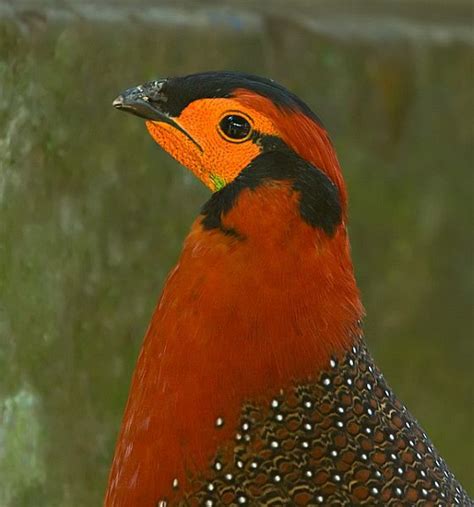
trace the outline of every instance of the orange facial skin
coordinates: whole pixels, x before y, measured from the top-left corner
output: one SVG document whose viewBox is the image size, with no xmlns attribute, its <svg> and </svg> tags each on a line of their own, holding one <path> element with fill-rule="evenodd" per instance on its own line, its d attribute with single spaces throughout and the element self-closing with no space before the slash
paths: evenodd
<svg viewBox="0 0 474 507">
<path fill-rule="evenodd" d="M 169 276 L 145 337 L 134 375 L 111 470 L 105 503 L 107 507 L 156 506 L 165 499 L 169 505 L 178 505 L 192 486 L 192 474 L 205 473 L 218 448 L 231 444 L 242 405 L 246 401 L 265 404 L 282 389 L 296 382 L 306 382 L 315 378 L 331 356 L 341 357 L 358 332 L 358 322 L 363 312 L 354 278 L 345 223 L 347 201 L 345 188 L 336 155 L 324 129 L 299 111 L 284 109 L 252 91 L 242 89 L 235 92 L 233 98 L 204 98 L 191 103 L 173 120 L 191 136 L 194 142 L 169 124 L 147 120 L 147 127 L 154 140 L 214 191 L 222 183 L 229 184 L 261 153 L 261 146 L 251 141 L 231 142 L 221 135 L 217 127 L 222 116 L 234 111 L 248 118 L 254 130 L 281 139 L 302 158 L 322 170 L 338 188 L 342 207 L 342 220 L 332 237 L 303 221 L 298 206 L 298 196 L 290 182 L 269 180 L 255 189 L 244 189 L 229 212 L 221 218 L 225 227 L 239 232 L 243 239 L 204 227 L 200 216 L 193 225 L 177 265 Z M 215 428 L 218 417 L 226 422 L 221 428 Z"/>
<path fill-rule="evenodd" d="M 190 170 L 207 186 L 212 190 L 216 190 L 216 178 L 226 184 L 232 181 L 260 152 L 259 147 L 251 142 L 230 140 L 219 130 L 219 122 L 225 116 L 233 113 L 244 114 L 255 130 L 273 135 L 279 135 L 271 120 L 256 110 L 248 107 L 244 109 L 238 100 L 230 99 L 202 99 L 190 104 L 175 121 L 194 139 L 201 149 L 182 133 L 170 125 L 147 120 L 146 125 L 152 137 L 159 144 L 179 162 Z"/>
</svg>

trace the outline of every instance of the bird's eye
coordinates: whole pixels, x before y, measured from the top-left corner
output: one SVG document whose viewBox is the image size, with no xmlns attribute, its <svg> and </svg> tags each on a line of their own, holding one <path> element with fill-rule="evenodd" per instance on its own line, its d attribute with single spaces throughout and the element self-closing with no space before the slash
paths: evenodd
<svg viewBox="0 0 474 507">
<path fill-rule="evenodd" d="M 244 141 L 248 139 L 251 133 L 252 128 L 248 120 L 242 116 L 235 114 L 230 114 L 223 117 L 219 124 L 220 130 L 226 139 L 234 141 L 240 142 Z"/>
</svg>

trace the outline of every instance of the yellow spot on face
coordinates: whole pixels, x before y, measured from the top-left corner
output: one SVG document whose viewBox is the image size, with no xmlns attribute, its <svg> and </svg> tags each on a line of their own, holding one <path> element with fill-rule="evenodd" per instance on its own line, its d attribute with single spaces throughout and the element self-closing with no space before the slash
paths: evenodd
<svg viewBox="0 0 474 507">
<path fill-rule="evenodd" d="M 214 187 L 214 191 L 218 191 L 225 187 L 227 183 L 223 178 L 218 175 L 214 173 L 210 173 L 210 178 L 211 182 Z"/>
</svg>

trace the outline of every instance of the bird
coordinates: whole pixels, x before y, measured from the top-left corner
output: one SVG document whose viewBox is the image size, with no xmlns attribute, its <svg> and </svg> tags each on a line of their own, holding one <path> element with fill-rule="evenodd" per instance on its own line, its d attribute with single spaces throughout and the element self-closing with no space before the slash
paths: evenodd
<svg viewBox="0 0 474 507">
<path fill-rule="evenodd" d="M 112 103 L 115 108 L 142 118 L 152 139 L 212 191 L 191 228 L 177 263 L 167 278 L 139 354 L 116 446 L 104 502 L 105 507 L 237 506 L 474 505 L 422 428 L 391 389 L 366 346 L 363 328 L 364 311 L 354 274 L 348 235 L 348 195 L 337 155 L 322 121 L 303 100 L 274 80 L 240 72 L 212 71 L 150 81 L 122 92 Z"/>
</svg>

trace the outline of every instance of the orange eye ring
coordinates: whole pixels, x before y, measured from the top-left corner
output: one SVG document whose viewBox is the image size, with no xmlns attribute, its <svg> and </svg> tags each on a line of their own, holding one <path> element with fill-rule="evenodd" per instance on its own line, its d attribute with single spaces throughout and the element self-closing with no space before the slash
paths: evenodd
<svg viewBox="0 0 474 507">
<path fill-rule="evenodd" d="M 253 132 L 253 119 L 246 114 L 239 111 L 228 111 L 222 115 L 217 126 L 217 131 L 222 138 L 228 142 L 236 143 L 237 144 L 245 142 L 249 140 Z"/>
</svg>

